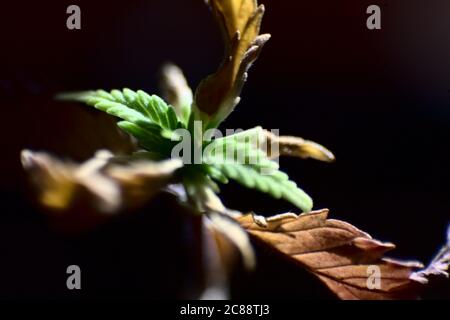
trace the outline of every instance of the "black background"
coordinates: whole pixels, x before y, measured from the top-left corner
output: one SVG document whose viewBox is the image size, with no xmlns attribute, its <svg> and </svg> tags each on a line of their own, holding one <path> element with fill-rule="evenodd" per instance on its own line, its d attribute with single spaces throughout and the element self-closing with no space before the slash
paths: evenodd
<svg viewBox="0 0 450 320">
<path fill-rule="evenodd" d="M 348 221 L 378 238 L 396 244 L 395 257 L 428 261 L 444 241 L 450 208 L 450 3 L 444 0 L 414 1 L 263 1 L 267 8 L 262 30 L 273 35 L 251 72 L 238 107 L 221 128 L 249 128 L 257 125 L 313 140 L 330 148 L 338 158 L 335 164 L 327 164 L 283 158 L 280 165 L 315 199 L 315 208 L 330 207 L 332 217 Z M 82 30 L 76 31 L 66 29 L 66 9 L 72 2 L 41 1 L 37 2 L 9 1 L 2 3 L 0 9 L 0 106 L 2 114 L 2 211 L 0 215 L 0 297 L 57 297 L 68 294 L 65 288 L 65 265 L 80 264 L 101 289 L 92 288 L 93 295 L 143 296 L 170 297 L 176 280 L 168 280 L 165 292 L 153 292 L 151 282 L 163 288 L 168 275 L 186 272 L 176 262 L 162 255 L 164 244 L 153 254 L 155 237 L 149 235 L 164 206 L 154 205 L 151 219 L 143 214 L 79 239 L 64 239 L 48 230 L 44 218 L 33 210 L 24 196 L 19 157 L 21 148 L 43 149 L 78 160 L 89 157 L 95 149 L 108 146 L 98 128 L 78 117 L 68 115 L 74 108 L 54 102 L 51 96 L 60 91 L 100 88 L 106 89 L 128 87 L 156 93 L 158 68 L 166 61 L 173 61 L 183 69 L 193 88 L 202 78 L 216 69 L 223 55 L 220 33 L 206 6 L 199 0 L 156 0 L 124 2 L 77 1 L 82 13 Z M 293 209 L 289 204 L 277 202 L 234 185 L 223 187 L 223 199 L 230 208 L 252 210 L 269 215 Z M 274 281 L 265 288 L 252 291 L 241 278 L 245 290 L 237 290 L 236 296 L 276 295 L 277 289 L 285 290 L 283 295 L 311 296 L 293 281 L 289 289 Z M 366 7 L 376 3 L 382 8 L 382 30 L 371 31 L 366 28 Z M 269 264 L 269 272 L 284 272 L 286 279 L 298 270 Z M 165 217 L 167 223 L 180 224 Z"/>
</svg>

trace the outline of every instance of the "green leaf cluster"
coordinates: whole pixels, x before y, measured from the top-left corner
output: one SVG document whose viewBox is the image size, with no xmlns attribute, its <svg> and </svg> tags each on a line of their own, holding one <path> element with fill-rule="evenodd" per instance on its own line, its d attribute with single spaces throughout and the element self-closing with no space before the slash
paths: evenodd
<svg viewBox="0 0 450 320">
<path fill-rule="evenodd" d="M 258 127 L 211 141 L 192 141 L 193 145 L 200 145 L 203 153 L 203 162 L 199 164 L 187 164 L 180 170 L 178 174 L 186 189 L 188 195 L 193 198 L 205 193 L 203 189 L 210 189 L 217 193 L 219 188 L 216 182 L 227 183 L 231 179 L 248 188 L 255 189 L 279 199 L 283 199 L 288 201 L 304 211 L 310 211 L 312 207 L 312 199 L 293 182 L 289 180 L 288 176 L 279 169 L 278 163 L 270 160 L 260 146 L 263 142 L 262 129 Z M 60 95 L 61 99 L 80 101 L 120 119 L 117 125 L 124 131 L 137 139 L 140 146 L 150 154 L 157 154 L 159 159 L 166 159 L 171 157 L 171 152 L 175 145 L 179 143 L 181 138 L 177 133 L 178 129 L 188 130 L 193 138 L 202 139 L 203 135 L 199 137 L 193 133 L 192 122 L 196 117 L 189 108 L 185 117 L 179 118 L 174 109 L 158 96 L 148 94 L 141 90 L 135 91 L 128 89 L 107 91 L 101 90 Z"/>
</svg>

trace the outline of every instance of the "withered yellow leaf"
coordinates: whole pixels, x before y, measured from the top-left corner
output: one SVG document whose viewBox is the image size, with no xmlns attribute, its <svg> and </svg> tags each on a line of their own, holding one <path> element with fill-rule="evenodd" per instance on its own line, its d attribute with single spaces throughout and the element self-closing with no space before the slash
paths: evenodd
<svg viewBox="0 0 450 320">
<path fill-rule="evenodd" d="M 371 238 L 368 234 L 345 222 L 337 220 L 327 219 L 328 210 L 321 210 L 302 215 L 288 214 L 280 215 L 267 218 L 250 215 L 241 216 L 236 219 L 253 237 L 286 256 L 306 269 L 316 276 L 327 285 L 329 289 L 342 299 L 391 299 L 416 298 L 423 282 L 416 280 L 415 271 L 424 266 L 417 262 L 402 262 L 384 257 L 385 253 L 396 247 L 392 244 L 380 242 Z"/>
<path fill-rule="evenodd" d="M 232 39 L 237 31 L 242 33 L 248 21 L 249 17 L 253 15 L 256 10 L 258 6 L 256 0 L 209 0 L 206 2 L 210 5 L 218 19 L 223 21 L 221 26 L 225 34 L 230 39 Z"/>
</svg>

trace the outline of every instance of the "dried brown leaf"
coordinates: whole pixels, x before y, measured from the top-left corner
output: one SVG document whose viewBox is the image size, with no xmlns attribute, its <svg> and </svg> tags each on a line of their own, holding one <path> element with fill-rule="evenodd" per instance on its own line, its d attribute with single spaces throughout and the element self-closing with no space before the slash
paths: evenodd
<svg viewBox="0 0 450 320">
<path fill-rule="evenodd" d="M 195 98 L 195 105 L 198 113 L 214 126 L 226 117 L 233 109 L 239 101 L 240 92 L 247 77 L 247 72 L 251 65 L 257 58 L 263 46 L 271 36 L 267 34 L 259 35 L 261 22 L 264 12 L 264 6 L 258 6 L 256 0 L 211 0 L 207 2 L 210 6 L 223 31 L 226 47 L 226 52 L 225 57 L 221 65 L 217 71 L 202 81 L 196 91 Z"/>
<path fill-rule="evenodd" d="M 103 150 L 97 152 L 94 157 L 81 164 L 68 161 L 63 161 L 45 152 L 33 152 L 29 150 L 23 150 L 21 156 L 22 163 L 32 182 L 37 195 L 38 202 L 45 207 L 60 213 L 82 204 L 97 210 L 102 213 L 113 213 L 119 210 L 136 207 L 147 201 L 171 180 L 175 171 L 182 166 L 181 160 L 177 159 L 158 162 L 143 160 L 138 157 L 128 157 L 131 161 L 117 161 L 109 151 Z"/>
<path fill-rule="evenodd" d="M 39 202 L 44 206 L 58 211 L 63 210 L 71 206 L 77 195 L 81 193 L 89 193 L 99 209 L 105 211 L 115 210 L 119 206 L 120 192 L 112 180 L 104 176 L 101 171 L 107 164 L 112 155 L 109 151 L 98 151 L 95 156 L 82 164 L 77 164 L 67 161 L 62 161 L 45 152 L 33 152 L 29 150 L 23 150 L 21 154 L 22 165 L 29 175 L 37 194 Z"/>
<path fill-rule="evenodd" d="M 368 234 L 345 222 L 331 219 L 327 219 L 328 210 L 321 210 L 300 215 L 290 213 L 267 218 L 251 215 L 244 215 L 237 218 L 238 222 L 255 238 L 270 246 L 308 270 L 326 284 L 330 290 L 342 299 L 391 299 L 416 298 L 422 284 L 413 277 L 415 271 L 423 266 L 417 262 L 403 262 L 383 257 L 385 253 L 395 248 L 394 244 L 381 242 L 371 238 Z M 379 275 L 379 283 L 375 277 Z"/>
<path fill-rule="evenodd" d="M 298 157 L 304 159 L 311 158 L 322 161 L 329 162 L 333 162 L 335 158 L 334 154 L 329 150 L 323 146 L 315 142 L 303 139 L 303 138 L 292 136 L 278 136 L 264 129 L 264 134 L 267 144 L 268 156 L 271 158 L 276 158 L 280 156 L 287 156 Z"/>
</svg>

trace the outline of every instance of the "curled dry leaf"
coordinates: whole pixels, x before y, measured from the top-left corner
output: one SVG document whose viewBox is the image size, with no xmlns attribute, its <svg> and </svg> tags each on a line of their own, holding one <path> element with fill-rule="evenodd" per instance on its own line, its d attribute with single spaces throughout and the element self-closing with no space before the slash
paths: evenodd
<svg viewBox="0 0 450 320">
<path fill-rule="evenodd" d="M 190 110 L 191 105 L 193 100 L 193 94 L 181 69 L 175 65 L 169 63 L 164 65 L 161 71 L 161 87 L 164 99 L 173 106 L 175 111 L 180 119 L 187 121 L 189 116 Z"/>
<path fill-rule="evenodd" d="M 221 300 L 230 298 L 229 285 L 229 278 L 234 264 L 237 262 L 238 254 L 237 246 L 234 245 L 230 238 L 215 227 L 210 219 L 205 214 L 202 218 L 203 259 L 205 282 L 205 290 L 199 298 L 203 300 Z M 251 249 L 250 241 L 247 240 L 250 246 Z M 242 232 L 246 233 L 241 227 Z"/>
<path fill-rule="evenodd" d="M 231 138 L 240 143 L 249 143 L 254 148 L 260 149 L 265 152 L 269 159 L 273 159 L 282 156 L 287 156 L 296 157 L 304 159 L 310 158 L 321 161 L 327 162 L 331 162 L 335 161 L 335 156 L 329 149 L 315 142 L 303 139 L 304 138 L 293 136 L 280 136 L 259 126 L 222 138 L 222 140 Z"/>
<path fill-rule="evenodd" d="M 251 65 L 257 58 L 263 46 L 271 36 L 267 34 L 259 35 L 261 22 L 264 12 L 264 6 L 258 6 L 256 0 L 209 0 L 207 2 L 210 6 L 221 27 L 226 46 L 226 52 L 225 57 L 221 65 L 217 71 L 202 81 L 196 91 L 195 98 L 195 104 L 197 111 L 205 121 L 207 121 L 211 127 L 215 126 L 228 116 L 239 101 L 239 96 L 244 83 L 247 77 L 247 72 Z"/>
<path fill-rule="evenodd" d="M 329 289 L 342 299 L 392 299 L 417 298 L 422 284 L 414 275 L 417 270 L 423 266 L 417 262 L 401 262 L 383 257 L 385 253 L 396 247 L 392 244 L 380 242 L 371 238 L 368 234 L 345 222 L 337 220 L 327 219 L 328 210 L 322 210 L 300 215 L 289 213 L 266 218 L 252 215 L 244 215 L 236 219 L 252 236 L 280 252 L 305 268 L 327 285 Z"/>
<path fill-rule="evenodd" d="M 120 194 L 119 190 L 111 179 L 107 178 L 101 171 L 107 164 L 112 155 L 109 151 L 98 151 L 93 158 L 81 164 L 77 164 L 70 162 L 65 162 L 58 159 L 45 152 L 35 152 L 28 150 L 21 151 L 21 161 L 24 168 L 28 174 L 38 194 L 38 201 L 44 206 L 58 211 L 66 209 L 72 205 L 77 195 L 81 193 L 90 194 L 99 209 L 103 211 L 111 211 L 117 209 L 120 203 Z"/>
<path fill-rule="evenodd" d="M 332 162 L 336 159 L 331 151 L 319 144 L 299 137 L 291 136 L 278 136 L 264 129 L 264 134 L 267 144 L 268 156 L 271 158 L 276 158 L 280 156 L 289 156 L 302 158 L 304 159 L 311 158 L 322 161 L 328 162 Z"/>
<path fill-rule="evenodd" d="M 247 232 L 243 229 L 235 219 L 242 215 L 240 212 L 228 209 L 224 206 L 219 197 L 208 189 L 203 188 L 201 196 L 203 203 L 201 212 L 204 212 L 203 222 L 208 230 L 215 240 L 222 262 L 225 266 L 225 269 L 230 270 L 233 263 L 236 259 L 237 253 L 240 253 L 244 266 L 250 270 L 254 268 L 256 264 L 255 254 Z M 197 213 L 199 209 L 193 204 L 188 204 L 188 200 L 185 189 L 179 185 L 172 184 L 165 189 L 177 197 L 180 203 L 186 204 Z"/>
<path fill-rule="evenodd" d="M 105 174 L 116 182 L 120 188 L 122 197 L 122 207 L 129 208 L 138 208 L 148 201 L 164 187 L 173 180 L 175 171 L 183 166 L 181 159 L 171 159 L 157 162 L 146 160 L 139 160 L 127 162 L 123 164 L 111 164 L 105 169 Z"/>
<path fill-rule="evenodd" d="M 211 223 L 212 227 L 218 232 L 219 232 L 234 244 L 239 251 L 242 257 L 243 262 L 245 267 L 250 270 L 254 268 L 256 264 L 255 254 L 248 235 L 236 222 L 229 215 L 218 212 L 211 212 L 208 214 L 208 218 Z"/>
<path fill-rule="evenodd" d="M 138 157 L 128 157 L 136 160 L 122 163 L 123 159 L 114 157 L 109 151 L 103 150 L 97 152 L 94 157 L 81 164 L 60 160 L 44 152 L 34 152 L 24 149 L 21 154 L 22 163 L 32 182 L 40 204 L 54 212 L 59 213 L 83 206 L 91 208 L 93 214 L 104 213 L 114 213 L 120 210 L 133 208 L 142 204 L 156 194 L 159 190 L 170 182 L 176 170 L 182 166 L 181 160 L 177 159 L 158 162 L 143 160 Z"/>
<path fill-rule="evenodd" d="M 449 278 L 449 274 L 448 271 L 450 267 L 450 224 L 447 230 L 447 243 L 442 247 L 438 253 L 431 262 L 425 269 L 420 271 L 413 274 L 413 278 L 418 281 L 424 284 L 428 284 L 429 278 L 434 277 L 444 277 Z"/>
</svg>

